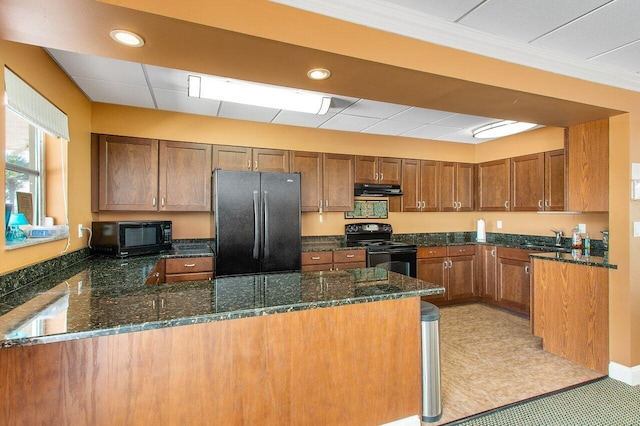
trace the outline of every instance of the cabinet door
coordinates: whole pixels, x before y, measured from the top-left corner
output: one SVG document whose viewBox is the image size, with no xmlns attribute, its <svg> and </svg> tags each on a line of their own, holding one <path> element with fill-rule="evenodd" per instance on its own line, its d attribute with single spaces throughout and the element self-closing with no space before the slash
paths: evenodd
<svg viewBox="0 0 640 426">
<path fill-rule="evenodd" d="M 475 165 L 466 163 L 458 163 L 456 167 L 456 191 L 457 211 L 473 211 L 475 207 Z"/>
<path fill-rule="evenodd" d="M 378 167 L 378 157 L 370 156 L 359 156 L 359 155 L 355 157 L 355 182 L 360 183 L 364 183 L 373 184 L 378 183 L 379 176 Z"/>
<path fill-rule="evenodd" d="M 270 172 L 278 172 L 289 173 L 289 151 L 285 150 L 268 149 L 254 148 L 252 152 L 253 166 L 253 171 Z"/>
<path fill-rule="evenodd" d="M 542 211 L 544 208 L 544 153 L 540 153 L 516 157 L 511 159 L 511 171 L 510 175 L 511 181 L 511 211 Z"/>
<path fill-rule="evenodd" d="M 156 211 L 158 204 L 158 140 L 104 135 L 99 136 L 99 210 L 144 211 Z"/>
<path fill-rule="evenodd" d="M 380 184 L 401 185 L 402 168 L 402 164 L 401 159 L 395 158 L 381 157 L 378 161 L 378 169 L 379 173 L 378 180 Z"/>
<path fill-rule="evenodd" d="M 417 278 L 429 282 L 445 287 L 445 293 L 443 294 L 427 296 L 423 296 L 422 300 L 433 302 L 439 302 L 446 301 L 448 296 L 448 292 L 446 268 L 446 258 L 429 258 L 425 259 L 417 259 Z"/>
<path fill-rule="evenodd" d="M 428 212 L 438 211 L 439 207 L 439 166 L 437 161 L 421 160 L 420 163 L 420 189 L 421 211 L 430 211 Z"/>
<path fill-rule="evenodd" d="M 453 300 L 471 298 L 475 296 L 475 255 L 471 255 L 467 256 L 457 256 L 449 258 L 449 266 L 447 270 L 448 276 L 448 295 L 447 300 Z"/>
<path fill-rule="evenodd" d="M 455 211 L 457 206 L 456 193 L 456 163 L 448 162 L 442 162 L 440 166 L 440 207 L 441 211 Z"/>
<path fill-rule="evenodd" d="M 252 166 L 251 161 L 252 155 L 251 148 L 219 145 L 213 145 L 212 169 L 218 168 L 228 170 L 237 170 L 242 171 L 251 170 Z"/>
<path fill-rule="evenodd" d="M 524 314 L 529 315 L 530 299 L 530 262 L 505 258 L 498 258 L 498 302 L 508 308 Z"/>
<path fill-rule="evenodd" d="M 544 209 L 547 211 L 564 211 L 566 203 L 565 198 L 565 154 L 564 149 L 545 152 L 545 158 L 544 162 L 545 166 L 545 184 Z"/>
<path fill-rule="evenodd" d="M 608 211 L 609 194 L 609 119 L 604 119 L 569 127 L 566 149 L 567 160 L 568 194 L 568 210 L 577 211 Z"/>
<path fill-rule="evenodd" d="M 412 212 L 421 211 L 420 176 L 420 160 L 410 159 L 402 159 L 402 188 L 403 194 L 401 198 L 402 212 Z"/>
<path fill-rule="evenodd" d="M 323 202 L 322 181 L 322 153 L 312 152 L 293 151 L 291 154 L 291 172 L 300 172 L 301 176 L 301 211 L 318 211 Z"/>
<path fill-rule="evenodd" d="M 510 160 L 506 159 L 480 163 L 478 166 L 479 211 L 509 211 L 509 180 Z"/>
<path fill-rule="evenodd" d="M 323 154 L 323 193 L 325 201 L 323 207 L 325 211 L 354 211 L 354 155 L 330 154 Z"/>
<path fill-rule="evenodd" d="M 207 144 L 190 143 L 167 141 L 161 141 L 159 148 L 159 211 L 211 211 L 211 170 L 212 146 Z"/>
<path fill-rule="evenodd" d="M 482 286 L 481 284 L 482 297 L 491 300 L 497 300 L 497 268 L 496 247 L 483 245 L 484 246 L 480 246 L 481 263 L 482 275 L 481 273 Z"/>
</svg>

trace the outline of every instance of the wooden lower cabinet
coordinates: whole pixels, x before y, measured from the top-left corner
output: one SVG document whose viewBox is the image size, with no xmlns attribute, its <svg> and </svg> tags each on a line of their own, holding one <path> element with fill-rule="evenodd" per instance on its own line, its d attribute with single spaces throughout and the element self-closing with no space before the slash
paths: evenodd
<svg viewBox="0 0 640 426">
<path fill-rule="evenodd" d="M 338 270 L 364 268 L 366 267 L 366 251 L 362 249 L 356 249 L 352 250 L 345 250 L 302 252 L 302 272 L 320 271 L 329 270 Z"/>
<path fill-rule="evenodd" d="M 490 245 L 480 245 L 478 249 L 480 258 L 480 273 L 481 289 L 480 294 L 483 300 L 491 302 L 497 300 L 497 247 Z"/>
<path fill-rule="evenodd" d="M 165 283 L 191 281 L 211 280 L 213 278 L 214 264 L 212 257 L 202 257 L 198 258 L 171 258 L 165 260 Z"/>
<path fill-rule="evenodd" d="M 419 279 L 441 285 L 446 289 L 444 294 L 423 297 L 423 300 L 438 304 L 443 304 L 471 300 L 476 296 L 475 285 L 476 270 L 475 263 L 475 245 L 458 246 L 422 247 L 418 248 L 417 273 Z"/>
<path fill-rule="evenodd" d="M 531 263 L 529 257 L 529 250 L 499 247 L 497 249 L 498 256 L 497 263 L 497 288 L 496 301 L 499 306 L 526 316 L 530 316 L 530 297 Z"/>
</svg>

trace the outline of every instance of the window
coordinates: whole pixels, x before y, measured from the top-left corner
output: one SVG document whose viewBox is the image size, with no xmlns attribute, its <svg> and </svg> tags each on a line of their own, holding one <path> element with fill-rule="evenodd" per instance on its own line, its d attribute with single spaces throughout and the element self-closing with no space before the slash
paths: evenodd
<svg viewBox="0 0 640 426">
<path fill-rule="evenodd" d="M 32 217 L 26 217 L 31 225 L 42 225 L 45 210 L 44 199 L 45 189 L 43 161 L 45 157 L 44 152 L 44 132 L 7 108 L 6 113 L 6 141 L 5 158 L 6 162 L 5 173 L 5 203 L 11 204 L 13 213 L 18 213 L 17 198 L 17 193 L 26 193 L 31 194 L 32 204 Z"/>
</svg>

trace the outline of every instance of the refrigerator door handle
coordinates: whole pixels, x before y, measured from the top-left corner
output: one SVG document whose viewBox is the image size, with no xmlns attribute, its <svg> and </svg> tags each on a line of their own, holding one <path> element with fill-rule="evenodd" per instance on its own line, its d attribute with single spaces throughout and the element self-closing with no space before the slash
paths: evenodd
<svg viewBox="0 0 640 426">
<path fill-rule="evenodd" d="M 260 231 L 260 214 L 259 195 L 258 191 L 253 190 L 253 194 L 254 216 L 254 237 L 253 258 L 258 260 L 260 253 L 259 254 Z"/>
<path fill-rule="evenodd" d="M 264 250 L 263 252 L 264 258 L 268 258 L 270 255 L 269 244 L 270 246 L 269 233 L 269 204 L 268 191 L 263 191 L 264 213 Z"/>
</svg>

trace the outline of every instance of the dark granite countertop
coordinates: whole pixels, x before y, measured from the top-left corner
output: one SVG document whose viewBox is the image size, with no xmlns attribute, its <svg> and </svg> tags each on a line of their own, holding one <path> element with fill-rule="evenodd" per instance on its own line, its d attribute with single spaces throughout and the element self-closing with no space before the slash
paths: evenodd
<svg viewBox="0 0 640 426">
<path fill-rule="evenodd" d="M 587 266 L 602 267 L 612 269 L 617 269 L 617 265 L 611 264 L 608 261 L 608 256 L 597 256 L 584 256 L 583 252 L 579 250 L 573 253 L 557 252 L 543 252 L 530 254 L 530 257 L 540 259 L 569 263 L 578 264 Z"/>
<path fill-rule="evenodd" d="M 192 255 L 190 250 L 150 256 L 142 256 L 123 259 L 92 257 L 2 297 L 0 301 L 0 348 L 23 346 L 115 334 L 278 313 L 443 293 L 445 289 L 437 285 L 377 268 L 303 273 L 285 273 L 250 275 L 219 278 L 213 280 L 154 285 L 145 285 L 144 281 L 161 257 Z"/>
</svg>

